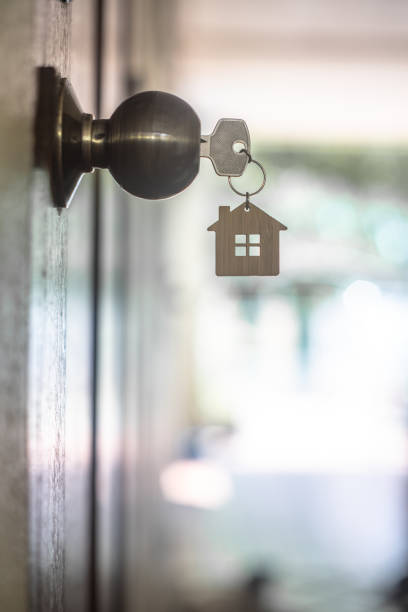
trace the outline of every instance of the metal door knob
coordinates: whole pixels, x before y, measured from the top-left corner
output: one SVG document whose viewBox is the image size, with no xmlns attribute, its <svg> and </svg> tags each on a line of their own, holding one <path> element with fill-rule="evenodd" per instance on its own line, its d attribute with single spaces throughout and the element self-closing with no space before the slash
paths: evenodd
<svg viewBox="0 0 408 612">
<path fill-rule="evenodd" d="M 127 191 L 142 198 L 153 199 L 166 198 L 181 191 L 190 184 L 197 174 L 199 167 L 200 139 L 200 121 L 193 109 L 183 100 L 171 94 L 155 91 L 148 91 L 136 95 L 124 101 L 114 112 L 109 120 L 95 120 L 91 122 L 90 165 L 102 168 L 108 168 L 118 183 Z"/>
<path fill-rule="evenodd" d="M 250 145 L 248 129 L 243 121 L 232 119 L 219 121 L 212 135 L 200 136 L 201 125 L 198 116 L 188 103 L 176 96 L 158 91 L 146 91 L 133 96 L 121 103 L 109 119 L 93 119 L 92 115 L 83 113 L 68 80 L 56 78 L 54 70 L 54 79 L 56 84 L 54 121 L 52 143 L 51 184 L 55 206 L 67 207 L 83 173 L 91 171 L 95 168 L 108 168 L 116 180 L 125 190 L 138 197 L 149 199 L 167 198 L 180 192 L 192 182 L 198 173 L 201 156 L 210 157 L 216 172 L 224 176 L 241 176 L 247 164 L 247 155 L 233 150 L 233 142 L 239 142 L 248 150 Z"/>
</svg>

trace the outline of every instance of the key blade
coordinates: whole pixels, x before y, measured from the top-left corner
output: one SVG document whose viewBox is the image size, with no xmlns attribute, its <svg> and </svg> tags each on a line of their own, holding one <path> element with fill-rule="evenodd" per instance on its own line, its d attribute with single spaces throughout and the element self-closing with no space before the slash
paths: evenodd
<svg viewBox="0 0 408 612">
<path fill-rule="evenodd" d="M 205 157 L 210 158 L 210 136 L 205 136 L 201 135 L 200 146 L 200 157 Z"/>
<path fill-rule="evenodd" d="M 250 138 L 248 128 L 244 120 L 238 119 L 224 119 L 218 121 L 212 134 L 201 136 L 200 156 L 210 158 L 216 173 L 221 176 L 241 176 L 246 168 L 248 161 L 248 156 L 244 153 L 234 152 L 233 147 L 234 143 L 239 142 L 250 154 Z"/>
</svg>

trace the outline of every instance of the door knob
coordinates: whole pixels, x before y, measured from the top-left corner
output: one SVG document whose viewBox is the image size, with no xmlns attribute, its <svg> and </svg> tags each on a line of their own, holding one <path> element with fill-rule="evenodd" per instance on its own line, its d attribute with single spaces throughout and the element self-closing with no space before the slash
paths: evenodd
<svg viewBox="0 0 408 612">
<path fill-rule="evenodd" d="M 49 82 L 46 88 L 50 92 L 50 82 L 54 82 L 54 107 L 51 124 L 51 186 L 54 204 L 59 207 L 68 207 L 73 194 L 83 174 L 97 168 L 108 168 L 116 180 L 125 190 L 138 197 L 149 199 L 167 198 L 184 190 L 194 179 L 199 171 L 200 157 L 210 157 L 217 174 L 224 176 L 239 176 L 244 172 L 249 156 L 241 151 L 235 151 L 233 145 L 238 142 L 246 151 L 250 152 L 250 138 L 245 122 L 237 119 L 223 119 L 218 122 L 213 133 L 202 137 L 199 117 L 187 102 L 172 94 L 156 91 L 143 92 L 130 97 L 120 104 L 109 119 L 94 119 L 92 115 L 83 113 L 68 80 L 60 78 L 52 68 L 44 68 L 45 73 L 39 83 Z M 50 108 L 49 100 L 45 108 Z"/>
</svg>

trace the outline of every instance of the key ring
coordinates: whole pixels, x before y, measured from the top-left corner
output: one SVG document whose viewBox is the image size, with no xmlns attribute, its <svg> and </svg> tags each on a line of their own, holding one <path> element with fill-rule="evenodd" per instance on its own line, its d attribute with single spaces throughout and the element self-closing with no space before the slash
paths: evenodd
<svg viewBox="0 0 408 612">
<path fill-rule="evenodd" d="M 245 148 L 240 151 L 240 153 L 245 153 L 248 157 L 248 163 L 252 162 L 258 166 L 261 170 L 263 175 L 263 181 L 260 187 L 255 191 L 251 193 L 245 192 L 244 193 L 237 190 L 232 184 L 232 177 L 228 175 L 228 181 L 230 186 L 233 191 L 239 195 L 246 196 L 248 202 L 249 197 L 258 193 L 264 188 L 266 181 L 266 174 L 264 168 L 262 164 L 252 158 L 252 157 Z"/>
</svg>

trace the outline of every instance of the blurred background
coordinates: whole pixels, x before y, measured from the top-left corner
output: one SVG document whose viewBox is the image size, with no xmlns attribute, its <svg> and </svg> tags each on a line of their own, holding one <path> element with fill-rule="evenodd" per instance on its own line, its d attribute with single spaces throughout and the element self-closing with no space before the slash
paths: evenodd
<svg viewBox="0 0 408 612">
<path fill-rule="evenodd" d="M 130 538 L 141 562 L 146 601 L 170 610 L 264 610 L 288 612 L 381 612 L 407 609 L 405 584 L 397 584 L 408 571 L 407 507 L 408 229 L 407 189 L 408 87 L 408 4 L 401 0 L 232 0 L 137 2 L 131 58 L 131 89 L 165 89 L 187 100 L 201 117 L 203 134 L 210 133 L 220 117 L 244 117 L 250 129 L 253 157 L 264 164 L 268 178 L 266 188 L 252 201 L 289 227 L 281 237 L 281 272 L 278 278 L 228 278 L 215 276 L 215 238 L 205 229 L 218 218 L 218 205 L 236 206 L 242 202 L 213 171 L 209 160 L 202 160 L 199 177 L 188 190 L 170 201 L 140 204 L 144 222 L 139 250 L 144 276 L 143 307 L 139 309 L 143 365 L 141 409 L 135 429 L 149 433 L 140 442 L 141 477 L 133 487 L 135 500 L 142 485 L 149 490 L 150 502 L 138 503 L 138 520 Z M 260 181 L 256 169 L 251 167 L 235 184 L 245 192 Z M 152 595 L 159 576 L 167 590 Z"/>
<path fill-rule="evenodd" d="M 408 112 L 408 2 L 404 0 L 21 0 L 1 3 L 0 56 L 0 188 L 0 612 L 408 612 Z M 242 201 L 204 158 L 197 178 L 185 192 L 167 201 L 145 201 L 125 194 L 107 170 L 85 175 L 68 210 L 55 208 L 50 188 L 48 165 L 54 158 L 56 73 L 69 78 L 84 111 L 106 119 L 125 98 L 144 90 L 168 90 L 190 103 L 201 119 L 202 134 L 210 134 L 220 117 L 243 118 L 250 129 L 253 157 L 265 166 L 268 183 L 252 202 L 289 228 L 280 237 L 280 275 L 276 277 L 217 277 L 215 273 L 215 235 L 206 229 L 217 220 L 219 206 L 237 207 Z M 260 170 L 253 163 L 234 184 L 244 193 L 258 188 Z M 48 90 L 37 89 L 38 67 L 48 67 Z"/>
</svg>

